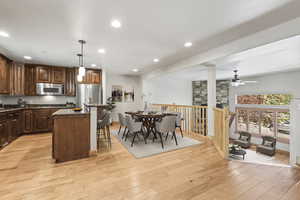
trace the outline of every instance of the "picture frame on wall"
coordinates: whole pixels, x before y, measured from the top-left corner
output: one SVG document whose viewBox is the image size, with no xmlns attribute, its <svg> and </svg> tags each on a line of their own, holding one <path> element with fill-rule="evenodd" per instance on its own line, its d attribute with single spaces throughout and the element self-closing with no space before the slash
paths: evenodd
<svg viewBox="0 0 300 200">
<path fill-rule="evenodd" d="M 116 103 L 118 102 L 122 102 L 123 100 L 123 87 L 119 85 L 113 85 L 112 88 L 112 102 Z"/>
<path fill-rule="evenodd" d="M 128 87 L 124 89 L 124 102 L 128 102 L 129 103 L 134 102 L 135 95 L 134 92 L 134 87 Z"/>
</svg>

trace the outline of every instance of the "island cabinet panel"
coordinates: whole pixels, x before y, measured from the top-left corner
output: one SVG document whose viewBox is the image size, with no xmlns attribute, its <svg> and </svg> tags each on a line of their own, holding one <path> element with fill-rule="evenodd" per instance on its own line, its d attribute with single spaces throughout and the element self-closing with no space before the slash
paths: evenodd
<svg viewBox="0 0 300 200">
<path fill-rule="evenodd" d="M 36 66 L 36 82 L 39 83 L 51 83 L 51 67 L 49 66 Z"/>
<path fill-rule="evenodd" d="M 66 69 L 63 67 L 52 67 L 52 80 L 51 82 L 55 84 L 63 84 L 65 83 L 65 79 Z"/>
<path fill-rule="evenodd" d="M 10 66 L 11 62 L 5 57 L 0 54 L 0 94 L 9 94 L 10 90 Z"/>
<path fill-rule="evenodd" d="M 61 162 L 74 160 L 84 158 L 89 156 L 90 144 L 90 124 L 89 115 L 78 115 L 74 115 L 62 116 L 63 115 L 53 116 L 54 123 L 53 134 L 52 142 L 53 142 L 52 146 L 53 148 L 52 155 L 56 162 Z"/>
<path fill-rule="evenodd" d="M 75 68 L 68 68 L 66 69 L 66 73 L 65 90 L 65 95 L 68 96 L 76 96 L 76 80 L 75 82 L 76 75 Z"/>
</svg>

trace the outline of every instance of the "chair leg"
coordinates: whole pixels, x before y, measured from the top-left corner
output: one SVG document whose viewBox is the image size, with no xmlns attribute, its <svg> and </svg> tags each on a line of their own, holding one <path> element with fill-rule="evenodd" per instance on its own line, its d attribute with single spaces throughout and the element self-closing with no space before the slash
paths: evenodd
<svg viewBox="0 0 300 200">
<path fill-rule="evenodd" d="M 112 145 L 111 141 L 110 130 L 109 126 L 105 127 L 107 128 L 107 132 L 109 143 L 110 148 Z"/>
<path fill-rule="evenodd" d="M 181 133 L 182 139 L 184 137 L 183 134 L 181 127 L 180 125 L 179 128 Z"/>
<path fill-rule="evenodd" d="M 163 141 L 162 136 L 162 135 L 159 131 L 158 134 L 160 138 L 162 147 L 164 149 Z"/>
<path fill-rule="evenodd" d="M 141 132 L 144 138 L 144 141 L 146 145 L 147 143 L 147 137 L 145 133 Z"/>
<path fill-rule="evenodd" d="M 127 128 L 126 126 L 123 132 L 122 138 L 123 140 L 126 134 Z"/>
<path fill-rule="evenodd" d="M 170 132 L 168 132 L 165 138 L 165 140 L 166 142 L 169 134 L 169 133 Z"/>
<path fill-rule="evenodd" d="M 121 130 L 122 126 L 120 125 L 118 133 L 118 136 Z"/>
<path fill-rule="evenodd" d="M 175 131 L 173 133 L 173 137 L 175 138 L 175 142 L 177 146 L 178 144 L 177 139 Z"/>
<path fill-rule="evenodd" d="M 129 129 L 126 133 L 125 137 L 125 141 L 126 141 L 129 133 Z"/>
<path fill-rule="evenodd" d="M 106 134 L 105 125 L 102 129 L 104 138 L 106 140 L 107 139 Z"/>
<path fill-rule="evenodd" d="M 132 140 L 131 147 L 133 147 L 133 145 L 136 135 L 137 137 L 138 132 L 135 132 Z"/>
</svg>

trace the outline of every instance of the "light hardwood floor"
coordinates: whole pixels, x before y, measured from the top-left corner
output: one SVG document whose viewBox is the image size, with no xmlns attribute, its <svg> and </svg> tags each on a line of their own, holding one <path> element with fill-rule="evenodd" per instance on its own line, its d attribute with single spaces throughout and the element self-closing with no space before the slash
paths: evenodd
<svg viewBox="0 0 300 200">
<path fill-rule="evenodd" d="M 85 159 L 57 164 L 53 163 L 51 156 L 51 134 L 37 134 L 39 135 L 22 136 L 6 148 L 0 151 L 0 199 L 7 200 L 13 199 L 36 200 L 63 199 L 61 200 L 94 199 L 100 200 L 131 199 L 146 200 L 150 199 L 175 200 L 184 199 L 227 200 L 252 200 L 256 199 L 265 200 L 277 200 L 282 199 L 287 200 L 300 199 L 300 173 L 298 169 L 251 164 L 239 162 L 222 160 L 215 148 L 207 139 L 204 144 L 137 160 L 113 137 L 112 151 L 102 153 L 96 156 Z"/>
</svg>

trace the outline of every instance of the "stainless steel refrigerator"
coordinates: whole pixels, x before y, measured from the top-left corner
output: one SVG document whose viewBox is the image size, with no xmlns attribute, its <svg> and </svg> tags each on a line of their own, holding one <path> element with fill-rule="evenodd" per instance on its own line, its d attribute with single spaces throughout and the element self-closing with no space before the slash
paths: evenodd
<svg viewBox="0 0 300 200">
<path fill-rule="evenodd" d="M 77 91 L 77 106 L 84 108 L 84 104 L 102 104 L 102 85 L 98 84 L 78 84 Z"/>
</svg>

